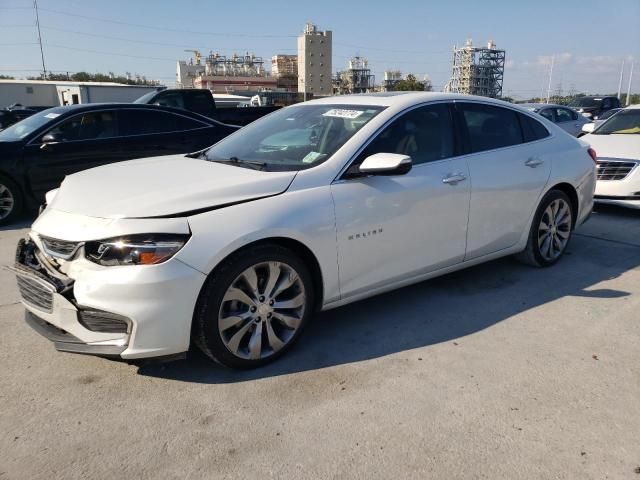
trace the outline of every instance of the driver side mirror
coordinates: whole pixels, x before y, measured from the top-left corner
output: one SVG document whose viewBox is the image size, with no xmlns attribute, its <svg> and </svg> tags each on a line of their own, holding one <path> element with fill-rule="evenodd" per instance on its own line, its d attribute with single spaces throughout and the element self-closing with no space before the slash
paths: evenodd
<svg viewBox="0 0 640 480">
<path fill-rule="evenodd" d="M 363 174 L 374 175 L 400 175 L 408 173 L 412 168 L 412 160 L 410 156 L 401 154 L 387 153 L 376 153 L 366 158 L 359 166 L 359 172 Z"/>
<path fill-rule="evenodd" d="M 63 141 L 63 137 L 60 133 L 56 133 L 50 132 L 43 136 L 41 140 L 42 144 L 41 144 L 40 148 L 43 149 L 47 148 L 47 146 L 52 145 L 59 143 Z"/>
</svg>

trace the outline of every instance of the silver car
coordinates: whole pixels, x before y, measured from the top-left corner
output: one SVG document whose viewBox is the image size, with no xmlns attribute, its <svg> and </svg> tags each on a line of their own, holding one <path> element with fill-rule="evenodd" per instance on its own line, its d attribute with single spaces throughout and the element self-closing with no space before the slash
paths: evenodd
<svg viewBox="0 0 640 480">
<path fill-rule="evenodd" d="M 574 136 L 578 136 L 582 130 L 583 125 L 591 121 L 574 110 L 565 106 L 553 104 L 531 103 L 527 103 L 519 105 L 546 118 L 551 121 L 570 134 Z"/>
</svg>

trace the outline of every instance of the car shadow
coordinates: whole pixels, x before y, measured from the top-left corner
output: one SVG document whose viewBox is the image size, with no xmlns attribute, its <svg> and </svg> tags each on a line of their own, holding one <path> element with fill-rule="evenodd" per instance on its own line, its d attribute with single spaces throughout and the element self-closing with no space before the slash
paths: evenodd
<svg viewBox="0 0 640 480">
<path fill-rule="evenodd" d="M 261 368 L 248 371 L 229 370 L 213 363 L 198 351 L 189 352 L 187 359 L 163 364 L 150 364 L 139 367 L 138 374 L 180 381 L 211 384 L 234 383 L 319 369 L 377 358 L 396 353 L 456 340 L 483 330 L 518 314 L 564 297 L 570 296 L 607 299 L 628 296 L 629 292 L 596 287 L 599 283 L 617 277 L 640 264 L 640 247 L 585 237 L 574 236 L 563 259 L 552 268 L 538 269 L 521 265 L 511 258 L 505 258 L 457 272 L 319 314 L 311 322 L 295 347 L 280 360 Z"/>
<path fill-rule="evenodd" d="M 35 220 L 37 216 L 37 212 L 28 212 L 19 216 L 13 223 L 6 225 L 0 227 L 0 231 L 10 231 L 28 228 L 32 225 Z"/>
</svg>

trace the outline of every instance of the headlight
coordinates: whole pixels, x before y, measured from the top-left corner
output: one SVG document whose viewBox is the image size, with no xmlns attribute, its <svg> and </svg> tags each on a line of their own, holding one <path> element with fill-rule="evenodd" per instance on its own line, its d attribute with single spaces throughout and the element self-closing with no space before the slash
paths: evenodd
<svg viewBox="0 0 640 480">
<path fill-rule="evenodd" d="M 135 235 L 89 242 L 85 242 L 85 255 L 87 259 L 95 263 L 105 266 L 130 265 L 152 265 L 162 263 L 174 256 L 188 241 L 190 235 L 166 234 L 147 234 L 145 235 Z"/>
</svg>

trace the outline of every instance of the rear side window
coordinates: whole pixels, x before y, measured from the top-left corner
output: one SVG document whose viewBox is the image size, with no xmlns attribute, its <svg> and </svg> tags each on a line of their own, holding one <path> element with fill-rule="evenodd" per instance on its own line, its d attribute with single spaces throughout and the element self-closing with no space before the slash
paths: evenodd
<svg viewBox="0 0 640 480">
<path fill-rule="evenodd" d="M 437 104 L 414 109 L 395 120 L 378 135 L 364 150 L 355 163 L 359 164 L 367 157 L 376 153 L 393 153 L 409 155 L 415 165 L 452 157 L 454 153 L 453 129 L 450 111 L 447 104 Z"/>
<path fill-rule="evenodd" d="M 120 119 L 121 131 L 122 135 L 138 135 L 170 132 L 178 130 L 177 122 L 178 116 L 163 111 L 141 110 L 124 110 L 119 113 Z"/>
<path fill-rule="evenodd" d="M 207 92 L 192 92 L 187 98 L 187 109 L 201 114 L 206 114 L 210 111 L 212 104 L 210 94 Z"/>
<path fill-rule="evenodd" d="M 522 114 L 518 114 L 520 121 L 522 129 L 525 142 L 528 142 L 538 140 L 545 138 L 549 136 L 549 132 L 541 123 L 527 115 Z"/>
<path fill-rule="evenodd" d="M 477 152 L 495 149 L 523 143 L 523 136 L 518 117 L 518 113 L 512 110 L 494 106 L 481 104 L 462 103 L 461 105 L 463 119 L 467 129 L 471 152 Z"/>
</svg>

